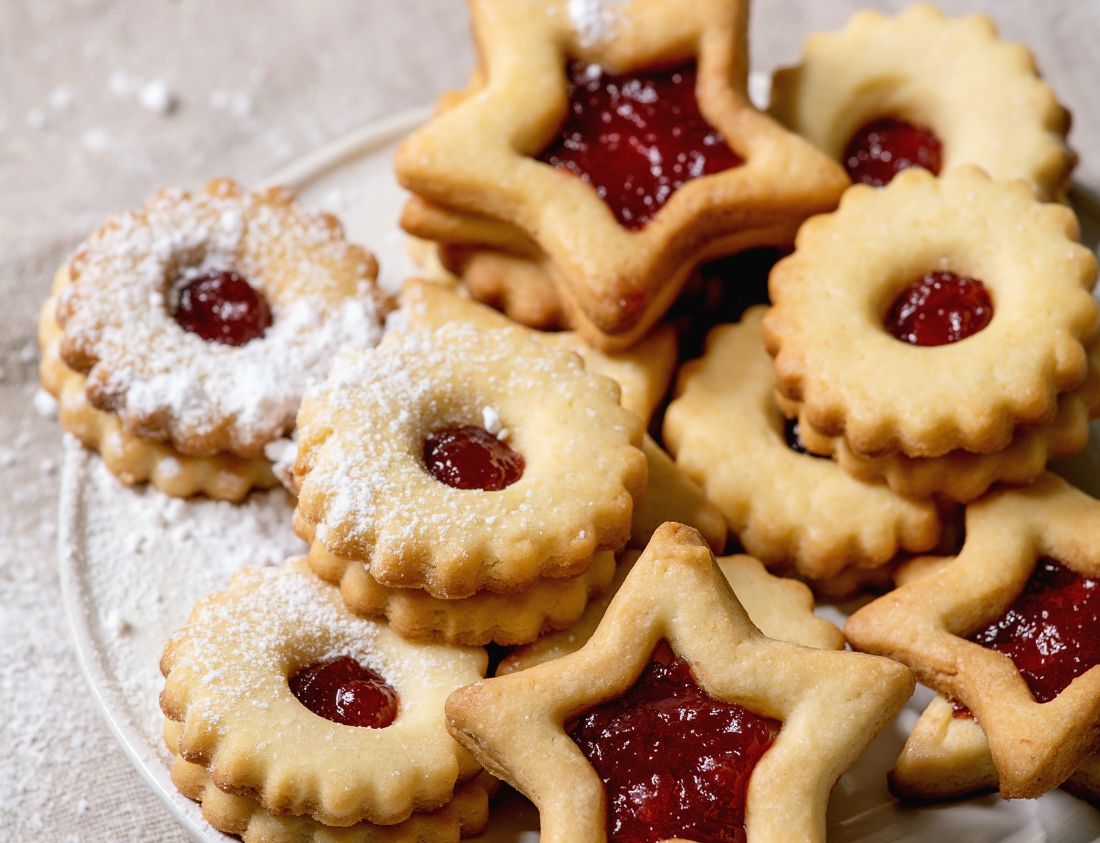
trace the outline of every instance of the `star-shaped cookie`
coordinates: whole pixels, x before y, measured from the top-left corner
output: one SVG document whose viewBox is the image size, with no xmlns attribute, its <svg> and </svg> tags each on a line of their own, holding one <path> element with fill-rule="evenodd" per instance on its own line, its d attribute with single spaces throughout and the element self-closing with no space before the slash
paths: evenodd
<svg viewBox="0 0 1100 843">
<path fill-rule="evenodd" d="M 672 303 L 692 268 L 701 260 L 759 245 L 788 243 L 806 216 L 833 208 L 848 182 L 840 167 L 752 106 L 747 98 L 746 0 L 631 0 L 619 3 L 578 3 L 565 0 L 471 0 L 471 13 L 479 57 L 481 87 L 456 105 L 444 110 L 402 144 L 395 163 L 399 181 L 414 194 L 449 209 L 504 223 L 537 244 L 570 321 L 591 343 L 604 348 L 624 348 L 643 336 Z M 623 225 L 594 187 L 570 170 L 537 159 L 556 140 L 569 109 L 570 64 L 617 76 L 696 65 L 698 77 L 694 88 L 701 117 L 713 131 L 706 142 L 712 155 L 716 143 L 726 143 L 739 163 L 706 175 L 692 164 L 656 213 L 641 227 Z"/>
<path fill-rule="evenodd" d="M 893 661 L 847 652 L 813 649 L 767 639 L 753 625 L 724 578 L 698 532 L 676 523 L 662 525 L 626 580 L 589 642 L 575 653 L 514 674 L 476 683 L 453 693 L 447 703 L 448 728 L 488 770 L 526 794 L 539 808 L 543 843 L 604 840 L 608 826 L 608 802 L 601 779 L 567 731 L 570 723 L 628 692 L 639 679 L 659 645 L 665 641 L 708 697 L 722 706 L 732 702 L 783 725 L 750 774 L 743 821 L 750 841 L 824 840 L 826 804 L 831 787 L 903 705 L 915 685 L 910 671 Z"/>
</svg>

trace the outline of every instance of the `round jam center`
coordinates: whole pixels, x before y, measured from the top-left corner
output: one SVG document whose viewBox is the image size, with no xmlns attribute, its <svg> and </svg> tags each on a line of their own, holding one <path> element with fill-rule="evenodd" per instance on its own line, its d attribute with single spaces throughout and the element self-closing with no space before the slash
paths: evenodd
<svg viewBox="0 0 1100 843">
<path fill-rule="evenodd" d="M 287 680 L 293 695 L 314 714 L 342 725 L 375 728 L 383 728 L 390 725 L 397 716 L 398 702 L 396 691 L 379 674 L 362 666 L 353 658 L 345 656 L 304 667 Z"/>
<path fill-rule="evenodd" d="M 431 433 L 425 440 L 423 448 L 423 462 L 430 474 L 442 483 L 457 489 L 478 489 L 486 491 L 500 491 L 522 478 L 525 465 L 522 455 L 483 428 L 475 426 L 462 426 L 442 429 Z"/>
<path fill-rule="evenodd" d="M 243 277 L 233 271 L 215 271 L 191 279 L 178 290 L 178 301 L 172 314 L 177 323 L 187 331 L 196 334 L 206 341 L 233 346 L 241 346 L 261 337 L 272 323 L 272 315 L 265 297 Z"/>
<path fill-rule="evenodd" d="M 846 146 L 842 162 L 852 182 L 878 186 L 886 185 L 900 172 L 911 167 L 922 167 L 935 175 L 939 174 L 942 164 L 942 145 L 938 137 L 929 129 L 891 118 L 887 118 L 874 121 L 860 128 Z"/>
<path fill-rule="evenodd" d="M 608 838 L 615 843 L 651 843 L 672 838 L 684 838 L 703 843 L 744 843 L 744 808 L 748 783 L 754 767 L 773 742 L 781 723 L 758 715 L 738 705 L 713 699 L 697 686 L 686 663 L 673 657 L 668 663 L 652 661 L 626 695 L 591 710 L 569 727 L 569 734 L 602 779 L 606 789 L 608 808 Z"/>
<path fill-rule="evenodd" d="M 1000 619 L 972 635 L 969 639 L 985 647 L 1004 653 L 1010 657 L 1038 702 L 1045 703 L 1055 698 L 1077 677 L 1100 663 L 1100 578 L 1088 578 L 1071 570 L 1054 560 L 1044 559 L 1038 563 L 1023 592 Z"/>
<path fill-rule="evenodd" d="M 982 281 L 960 276 L 952 272 L 936 271 L 927 274 L 903 290 L 891 306 L 883 321 L 884 326 L 896 339 L 918 346 L 938 346 L 957 342 L 977 333 L 986 327 L 993 317 L 993 303 Z"/>
<path fill-rule="evenodd" d="M 737 166 L 743 161 L 726 143 L 721 133 L 709 125 L 702 115 L 695 96 L 696 74 L 694 64 L 671 70 L 616 76 L 605 73 L 599 65 L 574 63 L 569 66 L 569 112 L 559 135 L 538 157 L 543 162 L 575 174 L 593 186 L 625 228 L 641 229 L 665 204 L 673 192 L 689 180 Z"/>
</svg>

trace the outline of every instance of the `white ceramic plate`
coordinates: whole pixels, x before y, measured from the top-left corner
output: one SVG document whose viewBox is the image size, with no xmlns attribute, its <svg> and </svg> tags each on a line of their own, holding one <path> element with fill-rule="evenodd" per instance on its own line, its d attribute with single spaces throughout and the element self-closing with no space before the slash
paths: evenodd
<svg viewBox="0 0 1100 843">
<path fill-rule="evenodd" d="M 290 530 L 290 506 L 281 492 L 254 496 L 241 508 L 218 502 L 170 500 L 152 490 L 131 490 L 117 483 L 93 455 L 70 443 L 66 448 L 61 505 L 61 580 L 65 605 L 84 672 L 109 725 L 140 773 L 197 841 L 228 841 L 204 821 L 197 805 L 179 795 L 168 778 L 169 757 L 160 740 L 158 659 L 168 635 L 183 624 L 195 599 L 224 583 L 230 571 L 243 564 L 274 564 L 299 547 Z M 968 843 L 1040 841 L 1074 843 L 1100 839 L 1100 813 L 1059 790 L 1031 802 L 1005 802 L 991 795 L 943 806 L 914 809 L 899 808 L 885 788 L 885 775 L 931 692 L 922 688 L 894 723 L 835 788 L 829 811 L 830 841 L 890 841 L 947 838 Z M 378 253 L 384 285 L 393 291 L 414 270 L 396 222 L 404 196 L 392 177 L 391 162 L 396 143 L 428 115 L 419 109 L 353 133 L 278 174 L 274 180 L 297 189 L 307 204 L 334 211 L 344 219 L 350 236 Z M 516 794 L 507 794 L 494 805 L 492 826 L 482 840 L 494 843 L 533 843 L 538 840 L 536 812 Z M 1086 455 L 1065 466 L 1065 473 L 1100 494 L 1100 439 L 1095 434 Z M 1092 194 L 1085 193 L 1078 205 L 1095 246 L 1100 220 Z M 843 618 L 834 608 L 823 611 L 835 621 Z"/>
</svg>

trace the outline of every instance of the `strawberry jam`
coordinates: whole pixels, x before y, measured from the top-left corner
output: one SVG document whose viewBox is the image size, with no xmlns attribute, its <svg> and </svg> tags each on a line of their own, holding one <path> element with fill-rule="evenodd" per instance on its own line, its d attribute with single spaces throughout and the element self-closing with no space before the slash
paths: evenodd
<svg viewBox="0 0 1100 843">
<path fill-rule="evenodd" d="M 294 696 L 314 714 L 342 725 L 375 728 L 383 728 L 390 725 L 397 716 L 398 703 L 396 691 L 376 672 L 359 664 L 354 658 L 344 656 L 306 666 L 288 678 L 288 683 Z"/>
<path fill-rule="evenodd" d="M 522 477 L 525 466 L 524 458 L 507 444 L 481 427 L 473 426 L 443 428 L 432 433 L 425 439 L 423 449 L 423 462 L 430 474 L 441 482 L 454 488 L 469 490 L 499 491 L 516 482 Z"/>
<path fill-rule="evenodd" d="M 918 346 L 938 346 L 957 342 L 979 332 L 987 326 L 993 317 L 993 306 L 988 291 L 980 280 L 959 276 L 953 272 L 938 271 L 927 274 L 901 292 L 884 318 L 884 326 L 896 339 Z"/>
<path fill-rule="evenodd" d="M 1045 703 L 1057 697 L 1074 679 L 1100 663 L 1100 578 L 1085 577 L 1050 559 L 1043 559 L 1038 563 L 1025 588 L 1001 618 L 970 636 L 969 640 L 1009 656 L 1026 682 L 1036 700 Z"/>
<path fill-rule="evenodd" d="M 952 717 L 956 719 L 973 719 L 973 714 L 967 706 L 955 699 L 951 699 L 949 702 L 952 709 Z"/>
<path fill-rule="evenodd" d="M 206 341 L 233 346 L 242 346 L 263 336 L 272 323 L 272 315 L 265 297 L 238 273 L 230 271 L 214 271 L 191 279 L 179 289 L 177 302 L 172 314 L 176 322 L 188 332 L 196 334 Z"/>
<path fill-rule="evenodd" d="M 744 817 L 747 788 L 754 767 L 773 742 L 780 728 L 780 722 L 754 714 L 741 706 L 711 698 L 695 682 L 687 663 L 672 656 L 662 657 L 663 644 L 632 688 L 623 696 L 591 710 L 568 727 L 569 734 L 599 775 L 606 788 L 608 811 L 608 839 L 613 843 L 651 843 L 672 838 L 685 838 L 702 843 L 743 843 L 745 839 Z"/>
<path fill-rule="evenodd" d="M 709 125 L 699 109 L 695 95 L 696 71 L 693 64 L 675 69 L 615 76 L 605 73 L 599 65 L 574 63 L 569 66 L 569 112 L 558 136 L 538 157 L 540 161 L 575 174 L 591 185 L 610 208 L 622 226 L 639 230 L 651 220 L 674 192 L 689 180 L 738 166 L 743 160 L 727 145 L 721 133 Z"/>
<path fill-rule="evenodd" d="M 942 164 L 942 143 L 931 130 L 892 118 L 885 118 L 874 121 L 860 128 L 846 146 L 842 162 L 852 181 L 877 187 L 886 185 L 900 172 L 911 167 L 922 167 L 935 175 L 939 174 Z"/>
</svg>

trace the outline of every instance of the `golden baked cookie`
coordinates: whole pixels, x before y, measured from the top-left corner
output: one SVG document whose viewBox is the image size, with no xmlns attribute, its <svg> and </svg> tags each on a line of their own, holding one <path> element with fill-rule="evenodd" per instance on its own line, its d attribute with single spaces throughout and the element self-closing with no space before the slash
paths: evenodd
<svg viewBox="0 0 1100 843">
<path fill-rule="evenodd" d="M 835 625 L 814 615 L 814 600 L 807 587 L 793 580 L 769 574 L 760 561 L 750 556 L 738 554 L 716 558 L 716 563 L 754 625 L 767 637 L 810 647 L 838 650 L 844 648 L 844 638 Z M 611 586 L 601 597 L 590 604 L 579 621 L 570 627 L 513 650 L 498 666 L 497 675 L 513 673 L 576 652 L 592 637 L 612 600 L 642 553 L 631 549 L 623 555 Z"/>
<path fill-rule="evenodd" d="M 479 682 L 454 692 L 446 705 L 449 728 L 489 771 L 516 787 L 539 807 L 543 843 L 603 839 L 605 833 L 642 828 L 663 839 L 692 838 L 698 829 L 742 827 L 752 841 L 824 840 L 826 802 L 834 781 L 892 719 L 914 688 L 911 673 L 898 663 L 853 653 L 803 647 L 764 638 L 747 616 L 696 530 L 670 523 L 661 528 L 626 579 L 588 643 L 575 653 L 518 672 Z M 693 713 L 690 717 L 661 716 L 673 699 Z M 690 792 L 681 787 L 684 778 L 693 782 Z"/>
<path fill-rule="evenodd" d="M 166 717 L 183 724 L 176 751 L 184 760 L 205 767 L 217 788 L 255 799 L 272 814 L 310 817 L 327 825 L 347 826 L 364 821 L 386 825 L 399 824 L 415 812 L 432 811 L 451 800 L 456 783 L 472 778 L 480 768 L 445 732 L 442 706 L 449 692 L 484 675 L 488 659 L 484 650 L 407 642 L 383 624 L 349 614 L 337 590 L 315 579 L 301 558 L 279 568 L 244 569 L 233 577 L 227 590 L 199 600 L 186 626 L 171 637 L 160 663 L 166 681 L 159 701 Z"/>
<path fill-rule="evenodd" d="M 762 326 L 765 308 L 753 307 L 737 325 L 720 326 L 709 333 L 704 356 L 682 367 L 675 399 L 669 405 L 664 422 L 664 438 L 679 467 L 702 487 L 707 497 L 717 506 L 746 550 L 770 566 L 790 567 L 811 580 L 830 580 L 850 568 L 873 568 L 887 564 L 901 552 L 920 553 L 935 547 L 941 532 L 940 514 L 932 503 L 906 500 L 883 485 L 872 485 L 852 478 L 835 463 L 804 452 L 794 427 L 786 422 L 774 401 L 772 363 L 764 348 Z"/>
<path fill-rule="evenodd" d="M 324 375 L 341 346 L 370 346 L 379 340 L 385 303 L 374 284 L 378 265 L 370 254 L 345 240 L 339 221 L 329 215 L 306 212 L 280 187 L 250 194 L 231 181 L 219 179 L 195 195 L 171 188 L 155 195 L 141 210 L 116 215 L 84 242 L 68 264 L 69 281 L 58 290 L 55 315 L 61 330 L 59 352 L 64 364 L 86 378 L 85 392 L 92 407 L 116 414 L 126 432 L 145 440 L 166 443 L 183 455 L 202 456 L 227 453 L 246 458 L 262 457 L 266 445 L 290 432 L 305 387 Z"/>
<path fill-rule="evenodd" d="M 1007 798 L 1033 798 L 1061 784 L 1086 758 L 1100 750 L 1100 669 L 1100 612 L 1095 585 L 1100 579 L 1100 503 L 1051 474 L 1045 474 L 1029 487 L 992 493 L 967 509 L 965 544 L 956 558 L 908 580 L 903 586 L 856 612 L 845 625 L 846 638 L 857 649 L 890 656 L 910 666 L 922 682 L 968 708 L 985 731 L 1002 794 Z"/>
<path fill-rule="evenodd" d="M 975 167 L 960 167 L 937 179 L 922 169 L 905 170 L 883 189 L 857 185 L 846 193 L 837 212 L 811 220 L 800 229 L 795 253 L 777 264 L 768 280 L 774 306 L 764 319 L 764 336 L 775 361 L 776 386 L 785 397 L 803 405 L 806 420 L 822 435 L 843 437 L 854 452 L 877 457 L 897 450 L 911 457 L 937 457 L 957 449 L 986 454 L 1007 448 L 1020 425 L 1046 425 L 1054 420 L 1060 394 L 1080 387 L 1087 375 L 1087 349 L 1096 340 L 1100 310 L 1089 292 L 1096 280 L 1096 255 L 1077 242 L 1079 223 L 1067 207 L 1039 203 L 1023 185 L 993 182 Z"/>
<path fill-rule="evenodd" d="M 844 165 L 853 181 L 879 185 L 907 166 L 922 166 L 936 174 L 964 165 L 978 165 L 998 181 L 1022 179 L 1046 201 L 1061 196 L 1077 159 L 1065 142 L 1071 118 L 1037 72 L 1033 55 L 1025 46 L 1000 41 L 991 19 L 976 15 L 952 19 L 931 5 L 921 3 L 892 18 L 870 9 L 857 13 L 842 31 L 809 36 L 800 65 L 775 72 L 769 112 L 788 128 L 811 141 L 828 156 Z"/>
<path fill-rule="evenodd" d="M 540 579 L 522 591 L 503 593 L 484 591 L 459 599 L 440 599 L 419 588 L 390 588 L 374 580 L 365 564 L 336 557 L 314 541 L 308 553 L 309 566 L 320 578 L 339 586 L 346 606 L 357 615 L 383 619 L 402 637 L 412 640 L 435 640 L 457 645 L 479 646 L 491 643 L 508 646 L 528 643 L 548 632 L 569 627 L 581 617 L 590 599 L 604 592 L 616 572 L 615 554 L 610 551 L 600 551 L 587 570 L 573 577 Z"/>
<path fill-rule="evenodd" d="M 117 415 L 96 409 L 89 403 L 86 392 L 86 377 L 69 368 L 60 357 L 61 332 L 54 317 L 56 294 L 68 281 L 67 267 L 63 267 L 55 278 L 54 292 L 41 309 L 38 326 L 38 336 L 41 355 L 39 373 L 43 388 L 58 400 L 58 419 L 62 427 L 87 447 L 98 452 L 107 468 L 124 483 L 129 485 L 147 482 L 166 494 L 184 498 L 200 494 L 213 498 L 237 502 L 254 489 L 272 488 L 278 483 L 270 461 L 264 457 L 246 458 L 224 453 L 210 456 L 191 456 L 180 453 L 167 443 L 146 440 L 126 431 Z"/>
<path fill-rule="evenodd" d="M 530 331 L 530 336 L 552 347 L 574 352 L 582 357 L 588 370 L 616 381 L 620 385 L 622 405 L 636 414 L 647 424 L 667 392 L 677 361 L 676 337 L 672 328 L 666 326 L 659 328 L 628 350 L 616 353 L 603 352 L 589 346 L 574 332 L 548 332 Z M 415 330 L 432 330 L 453 322 L 472 323 L 481 329 L 514 328 L 518 327 L 498 313 L 469 299 L 453 286 L 415 279 L 411 279 L 404 284 L 399 299 L 401 310 L 390 322 L 397 327 L 405 327 Z"/>
<path fill-rule="evenodd" d="M 642 496 L 647 478 L 640 419 L 619 405 L 619 389 L 612 380 L 586 371 L 579 356 L 547 347 L 520 328 L 481 330 L 474 325 L 448 324 L 433 332 L 392 332 L 378 348 L 341 354 L 327 381 L 308 393 L 298 418 L 298 451 L 294 474 L 300 490 L 295 520 L 300 536 L 344 560 L 366 562 L 374 580 L 391 587 L 423 588 L 437 598 L 466 598 L 479 591 L 521 591 L 543 577 L 575 577 L 589 567 L 598 551 L 620 549 L 629 538 L 634 501 Z"/>
<path fill-rule="evenodd" d="M 180 725 L 167 719 L 164 731 L 165 742 L 173 756 L 171 771 L 172 782 L 184 796 L 201 804 L 204 819 L 220 831 L 238 836 L 246 843 L 455 843 L 462 838 L 478 835 L 488 822 L 488 802 L 496 782 L 485 774 L 457 786 L 451 800 L 441 807 L 429 812 L 417 812 L 401 823 L 383 826 L 365 822 L 343 827 L 327 826 L 309 817 L 273 814 L 248 797 L 224 791 L 216 787 L 204 767 L 184 761 L 178 754 Z"/>
<path fill-rule="evenodd" d="M 834 206 L 848 182 L 840 167 L 751 106 L 747 96 L 746 3 L 742 0 L 699 0 L 687 6 L 675 0 L 601 5 L 539 0 L 474 0 L 471 10 L 484 88 L 438 114 L 399 148 L 395 166 L 401 185 L 435 205 L 488 220 L 490 231 L 502 222 L 538 247 L 537 259 L 556 286 L 568 324 L 599 348 L 622 349 L 641 339 L 671 305 L 693 267 L 702 260 L 760 245 L 788 243 L 803 218 Z"/>
</svg>

